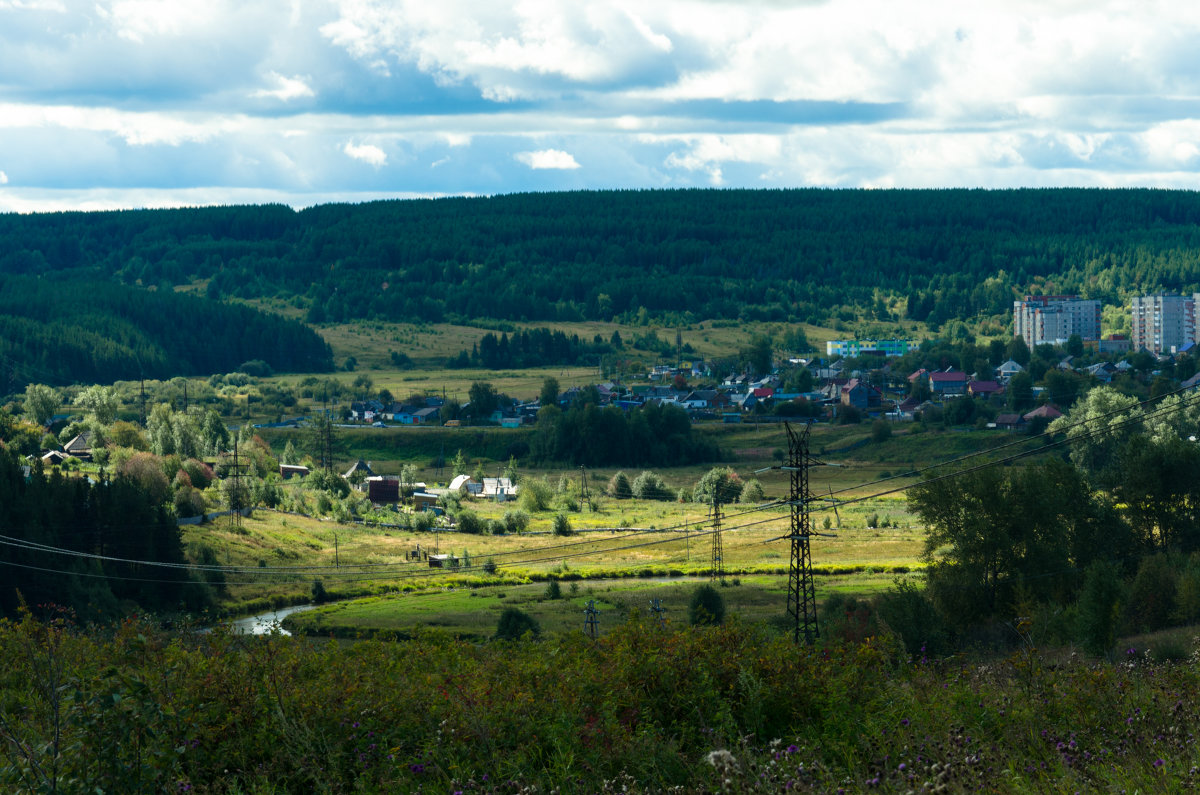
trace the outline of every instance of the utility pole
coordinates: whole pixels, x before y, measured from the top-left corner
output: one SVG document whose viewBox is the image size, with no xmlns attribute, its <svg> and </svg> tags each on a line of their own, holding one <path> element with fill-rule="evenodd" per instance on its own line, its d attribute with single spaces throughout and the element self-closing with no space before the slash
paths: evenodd
<svg viewBox="0 0 1200 795">
<path fill-rule="evenodd" d="M 585 608 L 585 622 L 584 629 L 585 633 L 590 639 L 595 640 L 598 638 L 598 610 L 596 609 L 594 600 L 589 600 Z"/>
<path fill-rule="evenodd" d="M 235 526 L 241 528 L 242 522 L 243 496 L 241 474 L 241 469 L 244 465 L 240 463 L 239 452 L 239 433 L 234 435 L 234 458 L 232 468 L 232 476 L 233 484 L 230 490 L 230 508 Z"/>
<path fill-rule="evenodd" d="M 586 469 L 582 466 L 580 467 L 581 473 L 581 499 L 585 504 L 589 498 L 587 482 L 587 476 Z"/>
<path fill-rule="evenodd" d="M 666 609 L 662 607 L 660 598 L 654 598 L 649 601 L 651 601 L 651 612 L 654 614 L 658 628 L 662 631 L 666 629 L 665 617 Z"/>
<path fill-rule="evenodd" d="M 712 505 L 712 517 L 713 523 L 711 555 L 710 581 L 718 581 L 724 585 L 723 550 L 721 527 L 721 514 L 719 497 L 717 493 L 719 488 L 714 490 Z"/>
<path fill-rule="evenodd" d="M 794 622 L 794 642 L 799 642 L 802 632 L 806 644 L 811 645 L 819 634 L 817 619 L 815 592 L 809 544 L 811 535 L 810 502 L 813 498 L 809 488 L 809 472 L 812 462 L 809 447 L 809 424 L 797 435 L 789 423 L 785 423 L 789 446 L 788 470 L 790 475 L 790 492 L 791 522 L 790 526 L 791 556 L 789 571 L 788 612 Z"/>
</svg>

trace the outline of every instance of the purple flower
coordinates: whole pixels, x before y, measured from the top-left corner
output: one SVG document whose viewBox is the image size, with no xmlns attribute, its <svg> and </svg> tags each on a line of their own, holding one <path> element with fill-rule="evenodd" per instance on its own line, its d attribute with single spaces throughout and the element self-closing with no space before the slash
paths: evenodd
<svg viewBox="0 0 1200 795">
<path fill-rule="evenodd" d="M 905 718 L 904 718 L 900 720 L 900 725 L 902 726 L 906 726 L 910 725 L 910 723 L 909 719 Z"/>
<path fill-rule="evenodd" d="M 1155 768 L 1159 768 L 1165 765 L 1165 761 L 1163 759 L 1159 758 L 1154 762 L 1154 766 Z"/>
<path fill-rule="evenodd" d="M 898 766 L 898 770 L 903 772 L 906 768 L 906 764 L 901 762 Z"/>
<path fill-rule="evenodd" d="M 798 752 L 799 750 L 798 746 L 792 744 L 787 747 L 786 752 L 790 754 Z"/>
</svg>

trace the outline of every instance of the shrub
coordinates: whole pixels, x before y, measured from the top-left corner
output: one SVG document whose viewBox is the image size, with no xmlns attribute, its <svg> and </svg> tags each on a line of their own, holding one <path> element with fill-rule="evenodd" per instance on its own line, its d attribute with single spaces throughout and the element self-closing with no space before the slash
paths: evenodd
<svg viewBox="0 0 1200 795">
<path fill-rule="evenodd" d="M 1130 588 L 1129 598 L 1126 604 L 1128 628 L 1135 632 L 1155 631 L 1169 625 L 1170 618 L 1175 609 L 1175 599 L 1177 588 L 1177 575 L 1167 555 L 1160 553 L 1142 559 Z"/>
<path fill-rule="evenodd" d="M 506 511 L 503 515 L 502 520 L 505 530 L 509 533 L 521 533 L 526 530 L 530 522 L 530 518 L 529 514 L 522 510 L 517 509 Z"/>
<path fill-rule="evenodd" d="M 435 521 L 435 517 L 433 513 L 428 511 L 421 511 L 414 516 L 413 523 L 414 530 L 421 532 L 427 532 L 431 530 Z"/>
<path fill-rule="evenodd" d="M 632 495 L 640 499 L 663 500 L 669 499 L 672 495 L 662 478 L 654 472 L 644 471 L 632 483 Z"/>
<path fill-rule="evenodd" d="M 702 585 L 694 591 L 689 601 L 688 612 L 689 621 L 691 625 L 718 625 L 724 622 L 725 610 L 724 599 L 718 590 L 710 585 Z"/>
<path fill-rule="evenodd" d="M 554 600 L 561 599 L 562 595 L 561 591 L 561 587 L 558 581 L 551 579 L 548 583 L 544 594 L 545 598 Z"/>
<path fill-rule="evenodd" d="M 909 655 L 944 655 L 950 651 L 950 633 L 941 615 L 923 591 L 907 580 L 898 580 L 894 588 L 890 589 L 877 600 L 876 613 L 891 629 L 899 635 Z"/>
<path fill-rule="evenodd" d="M 881 418 L 874 421 L 871 428 L 871 437 L 874 442 L 883 442 L 891 438 L 892 434 L 892 430 L 891 423 Z"/>
<path fill-rule="evenodd" d="M 317 579 L 312 582 L 311 593 L 312 601 L 317 604 L 322 604 L 329 601 L 330 597 L 321 580 Z"/>
<path fill-rule="evenodd" d="M 629 480 L 626 474 L 622 471 L 618 471 L 610 480 L 607 487 L 607 493 L 612 497 L 618 499 L 627 499 L 633 496 L 632 488 Z"/>
<path fill-rule="evenodd" d="M 485 524 L 476 513 L 468 510 L 460 510 L 456 517 L 456 525 L 459 532 L 470 534 L 482 534 L 485 528 Z"/>
<path fill-rule="evenodd" d="M 549 509 L 554 493 L 549 484 L 542 478 L 523 480 L 520 491 L 519 501 L 522 508 L 532 513 L 543 512 Z"/>
<path fill-rule="evenodd" d="M 528 634 L 536 638 L 540 633 L 540 627 L 535 618 L 516 607 L 507 607 L 502 613 L 498 622 L 495 638 L 503 640 L 520 640 Z"/>
<path fill-rule="evenodd" d="M 839 425 L 857 424 L 862 421 L 862 412 L 854 406 L 846 405 L 838 407 L 837 421 Z"/>
<path fill-rule="evenodd" d="M 722 504 L 728 504 L 733 502 L 739 497 L 743 487 L 741 480 L 730 467 L 725 466 L 713 468 L 698 481 L 693 489 L 693 497 L 696 502 L 711 503 L 715 500 Z"/>
<path fill-rule="evenodd" d="M 563 513 L 558 513 L 553 520 L 553 531 L 555 535 L 562 536 L 566 536 L 574 533 L 567 515 Z"/>
<path fill-rule="evenodd" d="M 1116 641 L 1117 621 L 1123 587 L 1119 569 L 1114 563 L 1095 561 L 1087 567 L 1077 605 L 1078 638 L 1086 651 L 1099 657 L 1111 651 Z"/>
<path fill-rule="evenodd" d="M 739 496 L 739 502 L 746 503 L 758 503 L 765 501 L 765 494 L 760 482 L 756 479 L 751 479 L 745 483 Z"/>
<path fill-rule="evenodd" d="M 493 558 L 489 557 L 482 566 L 482 569 L 485 574 L 492 575 L 496 574 L 498 570 L 498 567 Z"/>
</svg>

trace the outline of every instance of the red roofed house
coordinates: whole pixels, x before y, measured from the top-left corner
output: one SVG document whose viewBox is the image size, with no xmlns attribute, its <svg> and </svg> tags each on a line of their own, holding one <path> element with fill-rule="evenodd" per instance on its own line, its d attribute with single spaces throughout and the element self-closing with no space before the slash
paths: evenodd
<svg viewBox="0 0 1200 795">
<path fill-rule="evenodd" d="M 1063 413 L 1053 406 L 1049 404 L 1045 404 L 1023 415 L 1023 418 L 1027 421 L 1031 421 L 1037 418 L 1044 418 L 1048 420 L 1053 420 L 1064 415 Z"/>
<path fill-rule="evenodd" d="M 969 383 L 967 388 L 969 393 L 974 397 L 980 397 L 987 398 L 1004 392 L 1004 388 L 995 380 L 976 380 Z"/>
</svg>

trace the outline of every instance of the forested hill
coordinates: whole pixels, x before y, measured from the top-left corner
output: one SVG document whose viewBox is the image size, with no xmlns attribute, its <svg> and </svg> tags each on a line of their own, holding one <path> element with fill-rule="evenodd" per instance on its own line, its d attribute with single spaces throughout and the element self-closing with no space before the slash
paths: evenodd
<svg viewBox="0 0 1200 795">
<path fill-rule="evenodd" d="M 275 370 L 312 372 L 331 369 L 332 357 L 329 347 L 309 326 L 237 304 L 218 303 L 170 291 L 148 290 L 100 280 L 90 272 L 65 271 L 40 277 L 0 275 L 0 395 L 19 390 L 26 383 L 108 383 L 117 380 L 231 372 L 247 361 L 260 360 Z"/>
<path fill-rule="evenodd" d="M 0 272 L 44 274 L 59 269 L 94 268 L 129 284 L 166 286 L 208 280 L 208 296 L 283 297 L 301 305 L 315 322 L 365 318 L 436 321 L 485 317 L 533 321 L 636 317 L 639 312 L 668 319 L 737 318 L 824 321 L 848 310 L 882 316 L 885 311 L 940 322 L 951 318 L 1007 312 L 1018 292 L 1076 292 L 1118 303 L 1134 292 L 1200 288 L 1200 194 L 1182 191 L 1049 189 L 1004 191 L 698 190 L 553 193 L 321 206 L 298 212 L 279 206 L 0 216 Z"/>
</svg>

